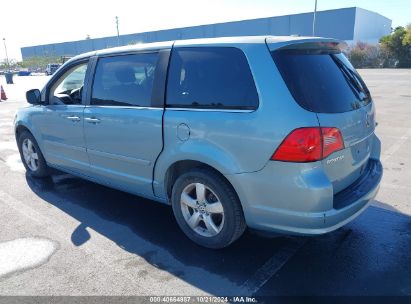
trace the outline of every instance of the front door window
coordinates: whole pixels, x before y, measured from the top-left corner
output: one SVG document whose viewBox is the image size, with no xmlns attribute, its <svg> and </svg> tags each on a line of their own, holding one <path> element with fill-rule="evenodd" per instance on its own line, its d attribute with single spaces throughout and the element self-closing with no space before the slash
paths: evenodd
<svg viewBox="0 0 411 304">
<path fill-rule="evenodd" d="M 63 104 L 68 105 L 77 105 L 82 103 L 82 96 L 85 77 L 87 69 L 87 63 L 82 63 L 77 65 L 65 72 L 55 84 L 51 87 L 49 98 L 50 104 L 55 105 Z"/>
</svg>

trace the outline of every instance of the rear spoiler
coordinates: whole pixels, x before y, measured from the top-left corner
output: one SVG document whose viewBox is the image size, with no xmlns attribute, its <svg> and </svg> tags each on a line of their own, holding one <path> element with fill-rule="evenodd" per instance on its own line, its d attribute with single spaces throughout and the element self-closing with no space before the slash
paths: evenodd
<svg viewBox="0 0 411 304">
<path fill-rule="evenodd" d="M 284 40 L 284 37 L 281 38 L 277 37 L 266 37 L 266 43 L 270 51 L 279 50 L 327 50 L 341 51 L 347 48 L 348 44 L 344 41 L 330 38 L 304 37 L 289 37 L 289 40 Z"/>
</svg>

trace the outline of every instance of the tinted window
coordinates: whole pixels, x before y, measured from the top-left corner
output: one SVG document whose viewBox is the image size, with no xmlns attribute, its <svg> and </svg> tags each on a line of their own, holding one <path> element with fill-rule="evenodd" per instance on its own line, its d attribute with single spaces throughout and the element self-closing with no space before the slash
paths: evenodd
<svg viewBox="0 0 411 304">
<path fill-rule="evenodd" d="M 318 51 L 313 50 L 309 51 L 299 50 L 280 50 L 272 53 L 273 58 L 288 88 L 297 102 L 306 109 L 314 112 L 325 113 L 334 113 L 345 112 L 356 109 L 371 102 L 371 97 L 369 92 L 362 79 L 342 53 L 334 51 Z"/>
<path fill-rule="evenodd" d="M 99 59 L 94 78 L 91 104 L 96 105 L 125 106 L 150 106 L 155 71 L 158 58 L 158 53 L 151 53 L 147 54 L 142 54 L 107 57 Z"/>
<path fill-rule="evenodd" d="M 252 75 L 247 61 L 242 51 L 235 48 L 208 47 L 210 48 L 185 48 L 175 49 L 172 54 L 167 91 L 167 105 L 173 107 L 213 108 L 222 109 L 254 109 L 258 107 L 258 96 Z"/>
</svg>

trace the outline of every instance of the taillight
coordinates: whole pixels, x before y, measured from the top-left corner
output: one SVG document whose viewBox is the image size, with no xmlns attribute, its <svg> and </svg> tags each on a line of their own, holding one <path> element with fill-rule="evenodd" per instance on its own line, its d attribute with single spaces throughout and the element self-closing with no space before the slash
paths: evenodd
<svg viewBox="0 0 411 304">
<path fill-rule="evenodd" d="M 322 150 L 322 157 L 323 159 L 327 157 L 334 152 L 335 152 L 344 148 L 344 145 L 341 133 L 337 128 L 321 128 L 322 134 L 323 149 Z"/>
<path fill-rule="evenodd" d="M 319 128 L 301 128 L 293 131 L 288 135 L 278 148 L 274 154 L 271 159 L 274 160 L 294 162 L 306 162 L 315 161 L 321 159 L 321 134 Z"/>
<path fill-rule="evenodd" d="M 271 160 L 292 162 L 311 162 L 320 160 L 326 157 L 336 151 L 343 149 L 344 145 L 340 131 L 336 128 L 305 127 L 303 128 L 296 129 L 288 135 L 277 149 L 271 158 Z"/>
</svg>

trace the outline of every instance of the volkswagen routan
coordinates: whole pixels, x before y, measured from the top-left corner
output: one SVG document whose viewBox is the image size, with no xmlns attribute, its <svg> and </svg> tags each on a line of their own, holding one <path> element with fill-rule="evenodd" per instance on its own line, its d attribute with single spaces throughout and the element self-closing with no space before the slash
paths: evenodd
<svg viewBox="0 0 411 304">
<path fill-rule="evenodd" d="M 29 175 L 39 178 L 50 174 L 50 168 L 55 168 L 85 179 L 156 201 L 171 205 L 177 223 L 186 236 L 200 245 L 211 248 L 221 248 L 229 245 L 241 236 L 247 227 L 268 232 L 303 235 L 315 235 L 330 232 L 348 223 L 365 210 L 377 193 L 382 175 L 380 159 L 380 142 L 375 133 L 375 106 L 366 84 L 341 51 L 345 43 L 333 39 L 305 37 L 228 37 L 142 44 L 96 51 L 76 56 L 59 68 L 42 90 L 34 89 L 27 92 L 28 106 L 18 111 L 15 120 L 15 134 L 22 161 Z"/>
</svg>

